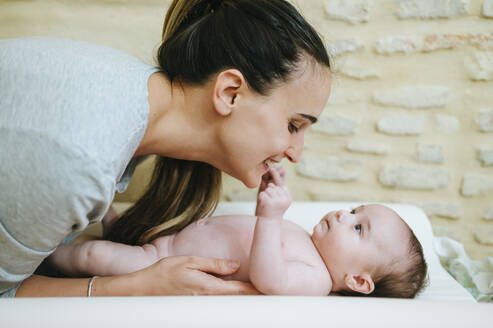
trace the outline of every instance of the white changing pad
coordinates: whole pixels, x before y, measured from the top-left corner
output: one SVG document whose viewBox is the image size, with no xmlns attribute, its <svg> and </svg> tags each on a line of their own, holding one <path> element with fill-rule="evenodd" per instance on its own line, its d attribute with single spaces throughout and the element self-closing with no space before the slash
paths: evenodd
<svg viewBox="0 0 493 328">
<path fill-rule="evenodd" d="M 143 327 L 235 327 L 338 327 L 373 328 L 390 327 L 448 327 L 490 327 L 493 320 L 493 305 L 476 303 L 473 297 L 442 268 L 433 250 L 433 238 L 431 226 L 425 214 L 415 206 L 396 204 L 386 204 L 398 212 L 408 223 L 422 243 L 429 268 L 430 286 L 416 299 L 396 299 L 384 298 L 327 296 L 319 297 L 284 296 L 215 296 L 193 297 L 189 296 L 167 297 L 40 298 L 22 299 L 0 299 L 0 327 L 61 327 L 66 328 L 109 327 L 128 328 Z M 286 218 L 299 224 L 309 231 L 327 211 L 342 208 L 351 208 L 360 204 L 344 203 L 312 202 L 308 203 L 294 202 L 286 214 Z M 230 202 L 220 204 L 214 214 L 253 214 L 255 203 Z M 116 204 L 116 211 L 121 212 L 128 204 Z"/>
</svg>

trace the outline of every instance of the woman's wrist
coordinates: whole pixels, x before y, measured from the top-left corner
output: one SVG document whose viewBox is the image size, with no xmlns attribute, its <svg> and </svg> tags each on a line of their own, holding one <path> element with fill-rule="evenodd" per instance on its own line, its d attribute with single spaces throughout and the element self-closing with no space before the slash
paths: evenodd
<svg viewBox="0 0 493 328">
<path fill-rule="evenodd" d="M 144 291 L 140 287 L 138 283 L 138 276 L 134 274 L 128 274 L 126 275 L 113 276 L 103 277 L 98 277 L 93 281 L 91 295 L 95 297 L 102 296 L 140 296 L 145 295 Z"/>
</svg>

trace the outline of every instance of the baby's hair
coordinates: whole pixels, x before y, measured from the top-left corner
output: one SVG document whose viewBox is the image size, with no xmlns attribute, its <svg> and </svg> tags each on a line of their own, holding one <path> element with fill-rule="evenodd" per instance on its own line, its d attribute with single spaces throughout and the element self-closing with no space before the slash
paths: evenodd
<svg viewBox="0 0 493 328">
<path fill-rule="evenodd" d="M 385 271 L 376 274 L 374 291 L 369 294 L 363 294 L 353 291 L 341 291 L 340 295 L 353 296 L 388 297 L 393 298 L 413 298 L 421 292 L 425 288 L 428 283 L 427 276 L 427 264 L 425 260 L 422 247 L 412 230 L 408 226 L 409 232 L 408 251 L 406 259 L 394 259 L 388 267 L 387 265 Z M 399 269 L 402 265 L 405 269 Z"/>
</svg>

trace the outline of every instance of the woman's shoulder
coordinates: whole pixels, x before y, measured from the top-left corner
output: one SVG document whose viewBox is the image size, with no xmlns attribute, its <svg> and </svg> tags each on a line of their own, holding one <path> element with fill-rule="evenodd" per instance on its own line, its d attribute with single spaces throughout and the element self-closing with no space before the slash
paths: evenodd
<svg viewBox="0 0 493 328">
<path fill-rule="evenodd" d="M 134 58 L 134 57 L 120 50 L 115 49 L 106 45 L 81 40 L 44 36 L 28 36 L 24 37 L 3 39 L 0 40 L 0 48 L 2 52 L 16 51 L 21 50 L 29 50 L 28 55 L 32 55 L 33 53 L 43 53 L 41 54 L 51 53 L 61 55 L 65 53 L 77 53 L 81 51 L 85 52 L 106 53 L 117 55 L 127 56 L 130 58 Z M 22 55 L 22 53 L 17 52 L 17 56 Z"/>
</svg>

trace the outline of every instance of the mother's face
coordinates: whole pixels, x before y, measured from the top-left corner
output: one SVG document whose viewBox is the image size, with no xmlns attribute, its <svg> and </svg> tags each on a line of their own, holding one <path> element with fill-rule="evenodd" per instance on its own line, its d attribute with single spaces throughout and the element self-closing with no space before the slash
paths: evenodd
<svg viewBox="0 0 493 328">
<path fill-rule="evenodd" d="M 221 138 L 223 142 L 224 150 L 228 155 L 217 167 L 232 176 L 240 180 L 248 187 L 252 188 L 259 185 L 262 175 L 268 171 L 269 162 L 279 162 L 285 157 L 292 162 L 297 162 L 301 157 L 304 141 L 304 135 L 308 127 L 317 120 L 326 104 L 330 91 L 330 74 L 327 68 L 323 68 L 316 64 L 306 63 L 288 82 L 280 84 L 269 92 L 268 96 L 262 96 L 250 89 L 238 95 L 236 107 L 229 116 L 227 122 L 223 126 Z"/>
</svg>

